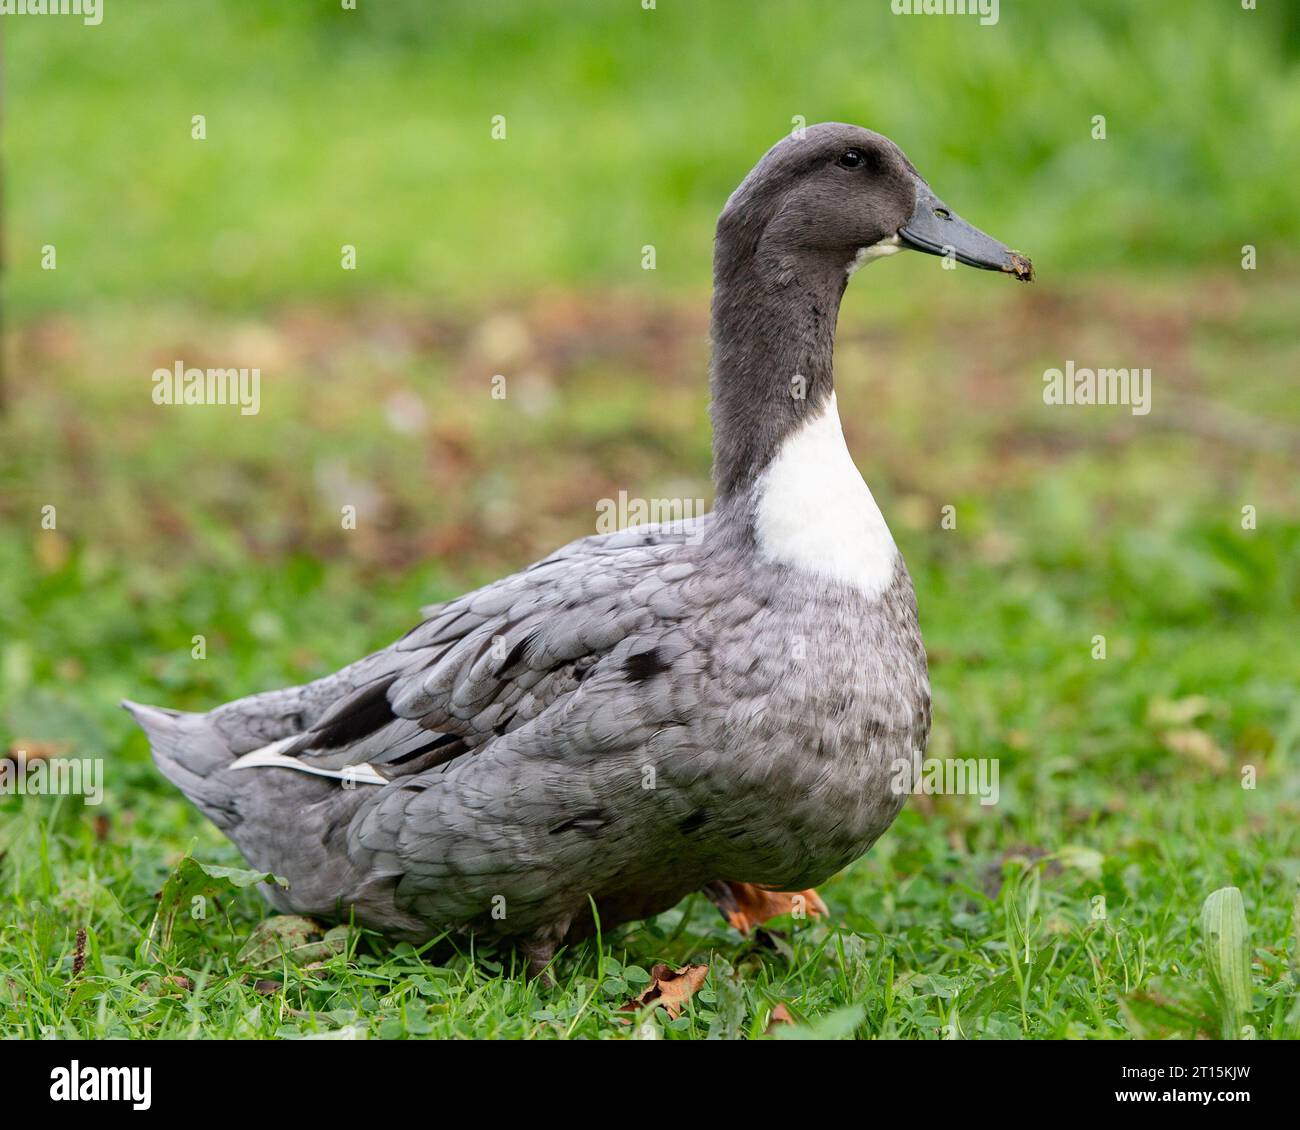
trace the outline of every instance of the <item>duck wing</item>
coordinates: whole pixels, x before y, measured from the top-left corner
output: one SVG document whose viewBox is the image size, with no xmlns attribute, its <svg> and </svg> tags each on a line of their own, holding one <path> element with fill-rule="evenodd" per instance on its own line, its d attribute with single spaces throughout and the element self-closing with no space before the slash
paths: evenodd
<svg viewBox="0 0 1300 1130">
<path fill-rule="evenodd" d="M 375 785 L 445 765 L 530 722 L 581 685 L 599 661 L 623 645 L 630 671 L 648 676 L 666 668 L 690 647 L 668 629 L 686 610 L 681 588 L 696 570 L 693 555 L 682 550 L 702 539 L 710 521 L 706 517 L 580 539 L 523 571 L 427 611 L 428 617 L 394 644 L 320 683 L 299 690 L 316 707 L 312 721 L 255 747 L 248 736 L 266 734 L 267 700 L 284 691 L 237 701 L 212 712 L 211 721 L 233 751 L 247 750 L 230 769 L 283 768 Z M 638 651 L 634 641 L 643 636 L 647 645 Z"/>
</svg>

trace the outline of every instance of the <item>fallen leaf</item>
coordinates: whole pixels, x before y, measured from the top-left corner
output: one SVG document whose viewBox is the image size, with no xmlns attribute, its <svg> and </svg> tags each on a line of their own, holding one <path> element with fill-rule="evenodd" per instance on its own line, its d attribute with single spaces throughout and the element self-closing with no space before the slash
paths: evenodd
<svg viewBox="0 0 1300 1130">
<path fill-rule="evenodd" d="M 69 751 L 72 747 L 71 743 L 65 741 L 49 740 L 35 740 L 17 739 L 11 743 L 6 755 L 9 760 L 17 761 L 20 756 L 28 762 L 56 758 Z"/>
<path fill-rule="evenodd" d="M 49 573 L 56 572 L 64 566 L 68 560 L 70 547 L 68 539 L 56 530 L 44 530 L 35 540 L 35 555 L 43 571 Z"/>
<path fill-rule="evenodd" d="M 705 891 L 730 924 L 742 933 L 749 933 L 753 928 L 781 915 L 789 914 L 798 919 L 824 916 L 829 913 L 824 902 L 814 889 L 794 893 L 773 891 L 748 883 L 722 881 L 710 885 Z"/>
<path fill-rule="evenodd" d="M 1172 752 L 1217 774 L 1225 772 L 1228 766 L 1227 756 L 1211 735 L 1201 730 L 1190 729 L 1168 731 L 1163 736 L 1164 745 Z"/>
<path fill-rule="evenodd" d="M 1215 704 L 1204 695 L 1191 695 L 1180 699 L 1155 698 L 1149 701 L 1147 707 L 1147 720 L 1151 725 L 1159 727 L 1170 727 L 1187 726 L 1194 722 L 1198 717 L 1216 714 Z"/>
<path fill-rule="evenodd" d="M 163 976 L 157 984 L 156 991 L 158 995 L 173 996 L 193 991 L 193 983 L 190 978 L 183 975 L 176 974 Z"/>
<path fill-rule="evenodd" d="M 770 1018 L 765 1030 L 765 1035 L 771 1035 L 783 1025 L 792 1025 L 794 1021 L 785 1005 L 779 1002 L 773 1007 Z"/>
<path fill-rule="evenodd" d="M 620 1011 L 636 1011 L 648 1005 L 661 1005 L 672 1019 L 676 1019 L 686 1004 L 703 985 L 710 968 L 706 965 L 688 965 L 676 970 L 661 962 L 651 968 L 651 983 L 643 992 L 622 1006 Z"/>
</svg>

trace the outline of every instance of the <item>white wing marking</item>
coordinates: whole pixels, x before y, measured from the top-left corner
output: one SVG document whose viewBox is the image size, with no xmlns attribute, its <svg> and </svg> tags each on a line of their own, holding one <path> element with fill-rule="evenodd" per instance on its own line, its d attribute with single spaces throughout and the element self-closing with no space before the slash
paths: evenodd
<svg viewBox="0 0 1300 1130">
<path fill-rule="evenodd" d="M 239 757 L 228 768 L 237 770 L 270 767 L 288 768 L 313 775 L 359 784 L 384 785 L 389 784 L 389 778 L 385 777 L 372 764 L 364 763 L 347 766 L 341 769 L 331 769 L 314 766 L 295 757 L 284 755 L 281 751 L 296 742 L 299 736 L 295 735 L 278 741 Z"/>
</svg>

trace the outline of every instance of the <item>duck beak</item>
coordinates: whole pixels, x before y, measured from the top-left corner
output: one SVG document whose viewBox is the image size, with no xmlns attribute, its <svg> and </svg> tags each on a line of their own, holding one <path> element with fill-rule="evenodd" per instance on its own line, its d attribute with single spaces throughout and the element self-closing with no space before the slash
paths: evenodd
<svg viewBox="0 0 1300 1130">
<path fill-rule="evenodd" d="M 938 199 L 924 182 L 918 179 L 916 204 L 912 216 L 898 232 L 902 246 L 931 254 L 954 258 L 959 262 L 978 268 L 1009 273 L 1020 281 L 1029 282 L 1034 278 L 1033 266 L 1029 259 L 964 221 Z"/>
</svg>

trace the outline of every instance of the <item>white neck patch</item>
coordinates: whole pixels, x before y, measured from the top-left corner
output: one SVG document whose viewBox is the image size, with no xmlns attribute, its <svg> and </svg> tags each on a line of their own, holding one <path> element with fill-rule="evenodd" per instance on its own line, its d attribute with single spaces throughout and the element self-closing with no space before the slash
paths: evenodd
<svg viewBox="0 0 1300 1130">
<path fill-rule="evenodd" d="M 789 437 L 757 483 L 756 533 L 760 557 L 852 585 L 871 598 L 879 597 L 892 583 L 898 552 L 884 518 L 845 445 L 835 397 L 833 392 L 822 412 Z"/>
<path fill-rule="evenodd" d="M 875 259 L 892 255 L 904 250 L 899 236 L 895 234 L 874 244 L 859 248 L 856 254 L 847 267 L 846 272 L 850 277 L 860 268 Z"/>
</svg>

